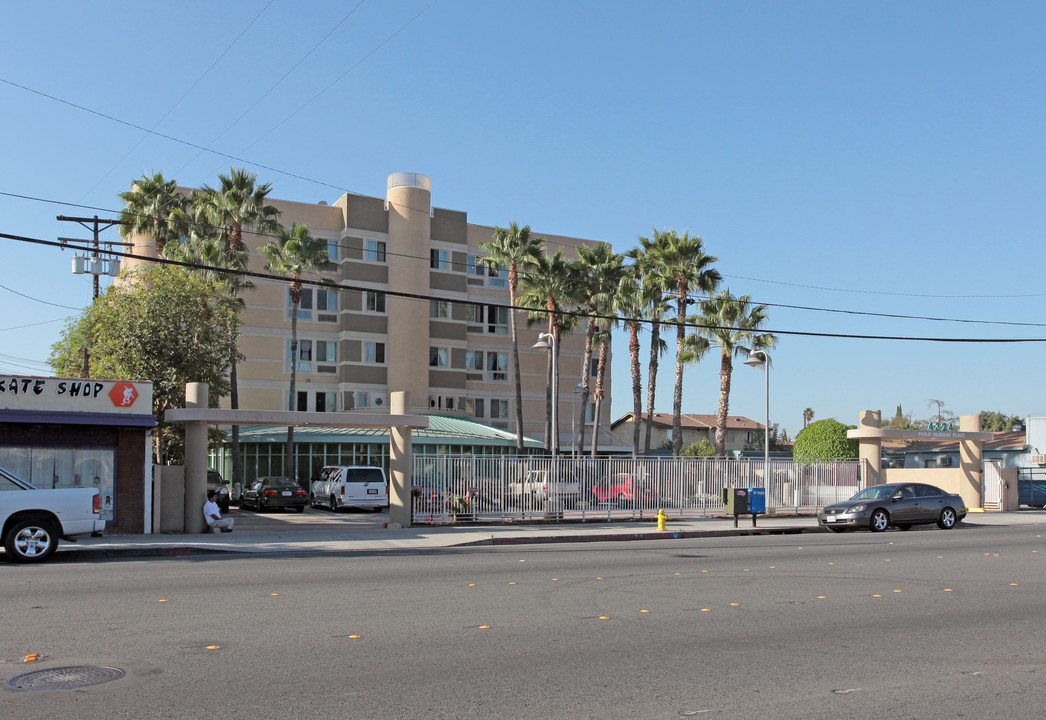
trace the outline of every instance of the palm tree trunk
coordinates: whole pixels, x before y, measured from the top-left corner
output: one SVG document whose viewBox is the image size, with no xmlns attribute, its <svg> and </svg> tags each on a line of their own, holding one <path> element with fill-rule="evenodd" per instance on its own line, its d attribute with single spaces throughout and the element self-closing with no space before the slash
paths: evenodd
<svg viewBox="0 0 1046 720">
<path fill-rule="evenodd" d="M 672 438 L 673 458 L 680 458 L 682 447 L 681 420 L 683 365 L 681 358 L 685 336 L 686 304 L 686 282 L 680 282 L 677 299 L 676 328 L 676 347 L 675 380 L 673 396 L 673 413 Z"/>
<path fill-rule="evenodd" d="M 653 320 L 651 328 L 651 346 L 648 376 L 648 410 L 645 431 L 644 454 L 649 454 L 650 448 L 656 385 L 659 359 L 660 331 L 660 320 Z"/>
<path fill-rule="evenodd" d="M 583 361 L 581 384 L 583 388 L 581 400 L 581 419 L 577 437 L 575 438 L 577 453 L 579 457 L 585 441 L 585 419 L 590 393 L 590 374 L 593 339 L 596 329 L 595 322 L 591 318 L 586 321 L 586 340 Z"/>
<path fill-rule="evenodd" d="M 597 370 L 594 417 L 594 423 L 591 450 L 591 457 L 595 457 L 598 450 L 598 435 L 600 427 L 600 418 L 601 406 L 604 393 L 604 389 L 605 371 L 609 349 L 609 337 L 607 337 L 600 347 L 599 358 Z"/>
<path fill-rule="evenodd" d="M 296 393 L 296 380 L 297 348 L 298 344 L 297 329 L 298 301 L 294 300 L 292 304 L 291 329 L 291 367 L 290 390 L 290 410 L 297 410 Z M 294 481 L 295 458 L 294 447 L 294 425 L 288 426 L 285 456 L 285 475 L 289 480 Z"/>
<path fill-rule="evenodd" d="M 233 487 L 242 487 L 242 461 L 238 425 L 233 425 L 231 432 L 232 476 Z M 234 356 L 230 369 L 230 405 L 233 410 L 239 409 L 238 396 L 238 381 L 237 362 Z"/>
<path fill-rule="evenodd" d="M 715 437 L 716 454 L 721 457 L 725 456 L 726 427 L 727 423 L 732 370 L 732 358 L 729 352 L 723 350 L 721 355 L 720 392 Z"/>
<path fill-rule="evenodd" d="M 637 458 L 639 451 L 639 437 L 640 425 L 639 421 L 642 409 L 641 384 L 641 371 L 639 357 L 640 346 L 638 338 L 639 326 L 635 323 L 629 323 L 630 336 L 629 347 L 631 361 L 633 406 L 633 450 L 632 455 L 633 459 Z"/>
<path fill-rule="evenodd" d="M 544 437 L 545 450 L 551 451 L 552 413 L 552 391 L 551 389 L 552 381 L 553 355 L 550 351 L 547 355 L 546 372 L 546 413 Z M 553 325 L 552 317 L 549 316 L 548 332 L 551 333 Z"/>
<path fill-rule="evenodd" d="M 509 314 L 513 359 L 513 373 L 515 381 L 515 408 L 516 430 L 516 444 L 517 452 L 521 454 L 524 448 L 523 416 L 521 382 L 517 327 L 515 308 L 516 304 L 515 289 L 510 286 L 510 307 Z"/>
</svg>

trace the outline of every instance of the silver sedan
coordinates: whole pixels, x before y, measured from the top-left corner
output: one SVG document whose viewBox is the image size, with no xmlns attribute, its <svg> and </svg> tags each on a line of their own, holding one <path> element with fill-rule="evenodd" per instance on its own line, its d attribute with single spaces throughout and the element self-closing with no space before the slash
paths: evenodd
<svg viewBox="0 0 1046 720">
<path fill-rule="evenodd" d="M 966 516 L 967 509 L 961 497 L 931 485 L 919 483 L 896 483 L 869 487 L 846 501 L 824 507 L 818 514 L 818 522 L 820 526 L 834 532 L 850 529 L 868 528 L 874 532 L 884 532 L 890 525 L 907 531 L 912 525 L 936 523 L 941 529 L 950 529 Z"/>
</svg>

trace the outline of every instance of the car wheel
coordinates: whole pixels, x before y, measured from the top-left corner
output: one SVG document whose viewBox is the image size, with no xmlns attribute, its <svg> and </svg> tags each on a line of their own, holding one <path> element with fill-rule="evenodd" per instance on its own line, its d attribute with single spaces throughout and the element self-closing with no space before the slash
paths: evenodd
<svg viewBox="0 0 1046 720">
<path fill-rule="evenodd" d="M 334 512 L 338 512 L 338 501 L 336 495 L 331 495 L 329 499 L 330 503 L 330 509 Z"/>
<path fill-rule="evenodd" d="M 5 547 L 8 557 L 15 562 L 25 563 L 42 562 L 51 556 L 56 550 L 58 543 L 58 535 L 50 523 L 44 520 L 32 519 L 27 519 L 14 523 L 5 537 Z"/>
<path fill-rule="evenodd" d="M 884 509 L 877 509 L 872 514 L 870 522 L 870 529 L 874 532 L 885 532 L 889 525 L 889 515 Z"/>
<path fill-rule="evenodd" d="M 937 523 L 938 527 L 945 530 L 954 528 L 957 522 L 957 518 L 954 509 L 945 507 L 942 511 Z"/>
<path fill-rule="evenodd" d="M 305 506 L 303 505 L 298 507 L 297 506 L 296 511 L 299 513 L 303 513 L 305 510 Z"/>
<path fill-rule="evenodd" d="M 911 529 L 912 525 L 907 523 L 903 524 L 899 524 L 895 526 L 902 531 L 906 531 Z"/>
<path fill-rule="evenodd" d="M 372 509 L 373 512 L 378 513 L 382 511 L 382 507 L 380 506 L 376 506 L 372 507 Z"/>
<path fill-rule="evenodd" d="M 828 532 L 833 533 L 839 533 L 843 532 L 844 528 L 838 527 L 829 526 L 825 528 Z"/>
</svg>

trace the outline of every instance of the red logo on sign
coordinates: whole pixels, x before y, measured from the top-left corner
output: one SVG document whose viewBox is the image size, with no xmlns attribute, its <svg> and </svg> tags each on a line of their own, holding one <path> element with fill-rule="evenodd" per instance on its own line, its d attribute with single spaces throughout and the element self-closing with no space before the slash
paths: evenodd
<svg viewBox="0 0 1046 720">
<path fill-rule="evenodd" d="M 109 396 L 115 406 L 120 407 L 129 407 L 133 405 L 139 394 L 135 388 L 131 383 L 123 382 L 115 384 L 113 388 L 109 391 Z"/>
</svg>

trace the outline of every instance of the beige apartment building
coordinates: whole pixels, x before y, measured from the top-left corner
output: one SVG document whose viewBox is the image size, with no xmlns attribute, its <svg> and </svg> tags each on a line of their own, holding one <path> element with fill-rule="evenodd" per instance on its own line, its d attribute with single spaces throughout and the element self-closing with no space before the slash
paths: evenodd
<svg viewBox="0 0 1046 720">
<path fill-rule="evenodd" d="M 238 367 L 240 408 L 329 412 L 368 409 L 385 412 L 391 391 L 410 391 L 415 410 L 474 418 L 499 429 L 516 432 L 506 272 L 492 274 L 476 262 L 484 254 L 479 245 L 491 241 L 494 227 L 469 223 L 466 212 L 432 207 L 429 177 L 413 173 L 390 174 L 385 198 L 346 194 L 331 205 L 271 199 L 283 225 L 308 224 L 311 236 L 324 239 L 339 270 L 324 275 L 340 288 L 306 287 L 299 312 L 297 357 L 291 357 L 288 283 L 254 279 L 255 289 L 244 294 L 240 348 L 246 358 Z M 517 313 L 525 436 L 542 440 L 546 413 L 546 352 L 531 347 L 546 328 L 543 322 L 527 327 L 526 313 Z M 584 346 L 584 325 L 561 338 L 559 396 L 560 449 L 571 449 L 573 417 L 581 417 L 574 390 L 580 380 Z M 536 233 L 545 239 L 549 252 L 561 250 L 572 259 L 578 246 L 596 244 L 582 239 Z M 265 270 L 258 247 L 272 238 L 246 234 L 251 270 Z M 602 426 L 609 427 L 611 376 L 608 367 Z M 290 363 L 297 363 L 296 394 L 289 396 Z"/>
</svg>

